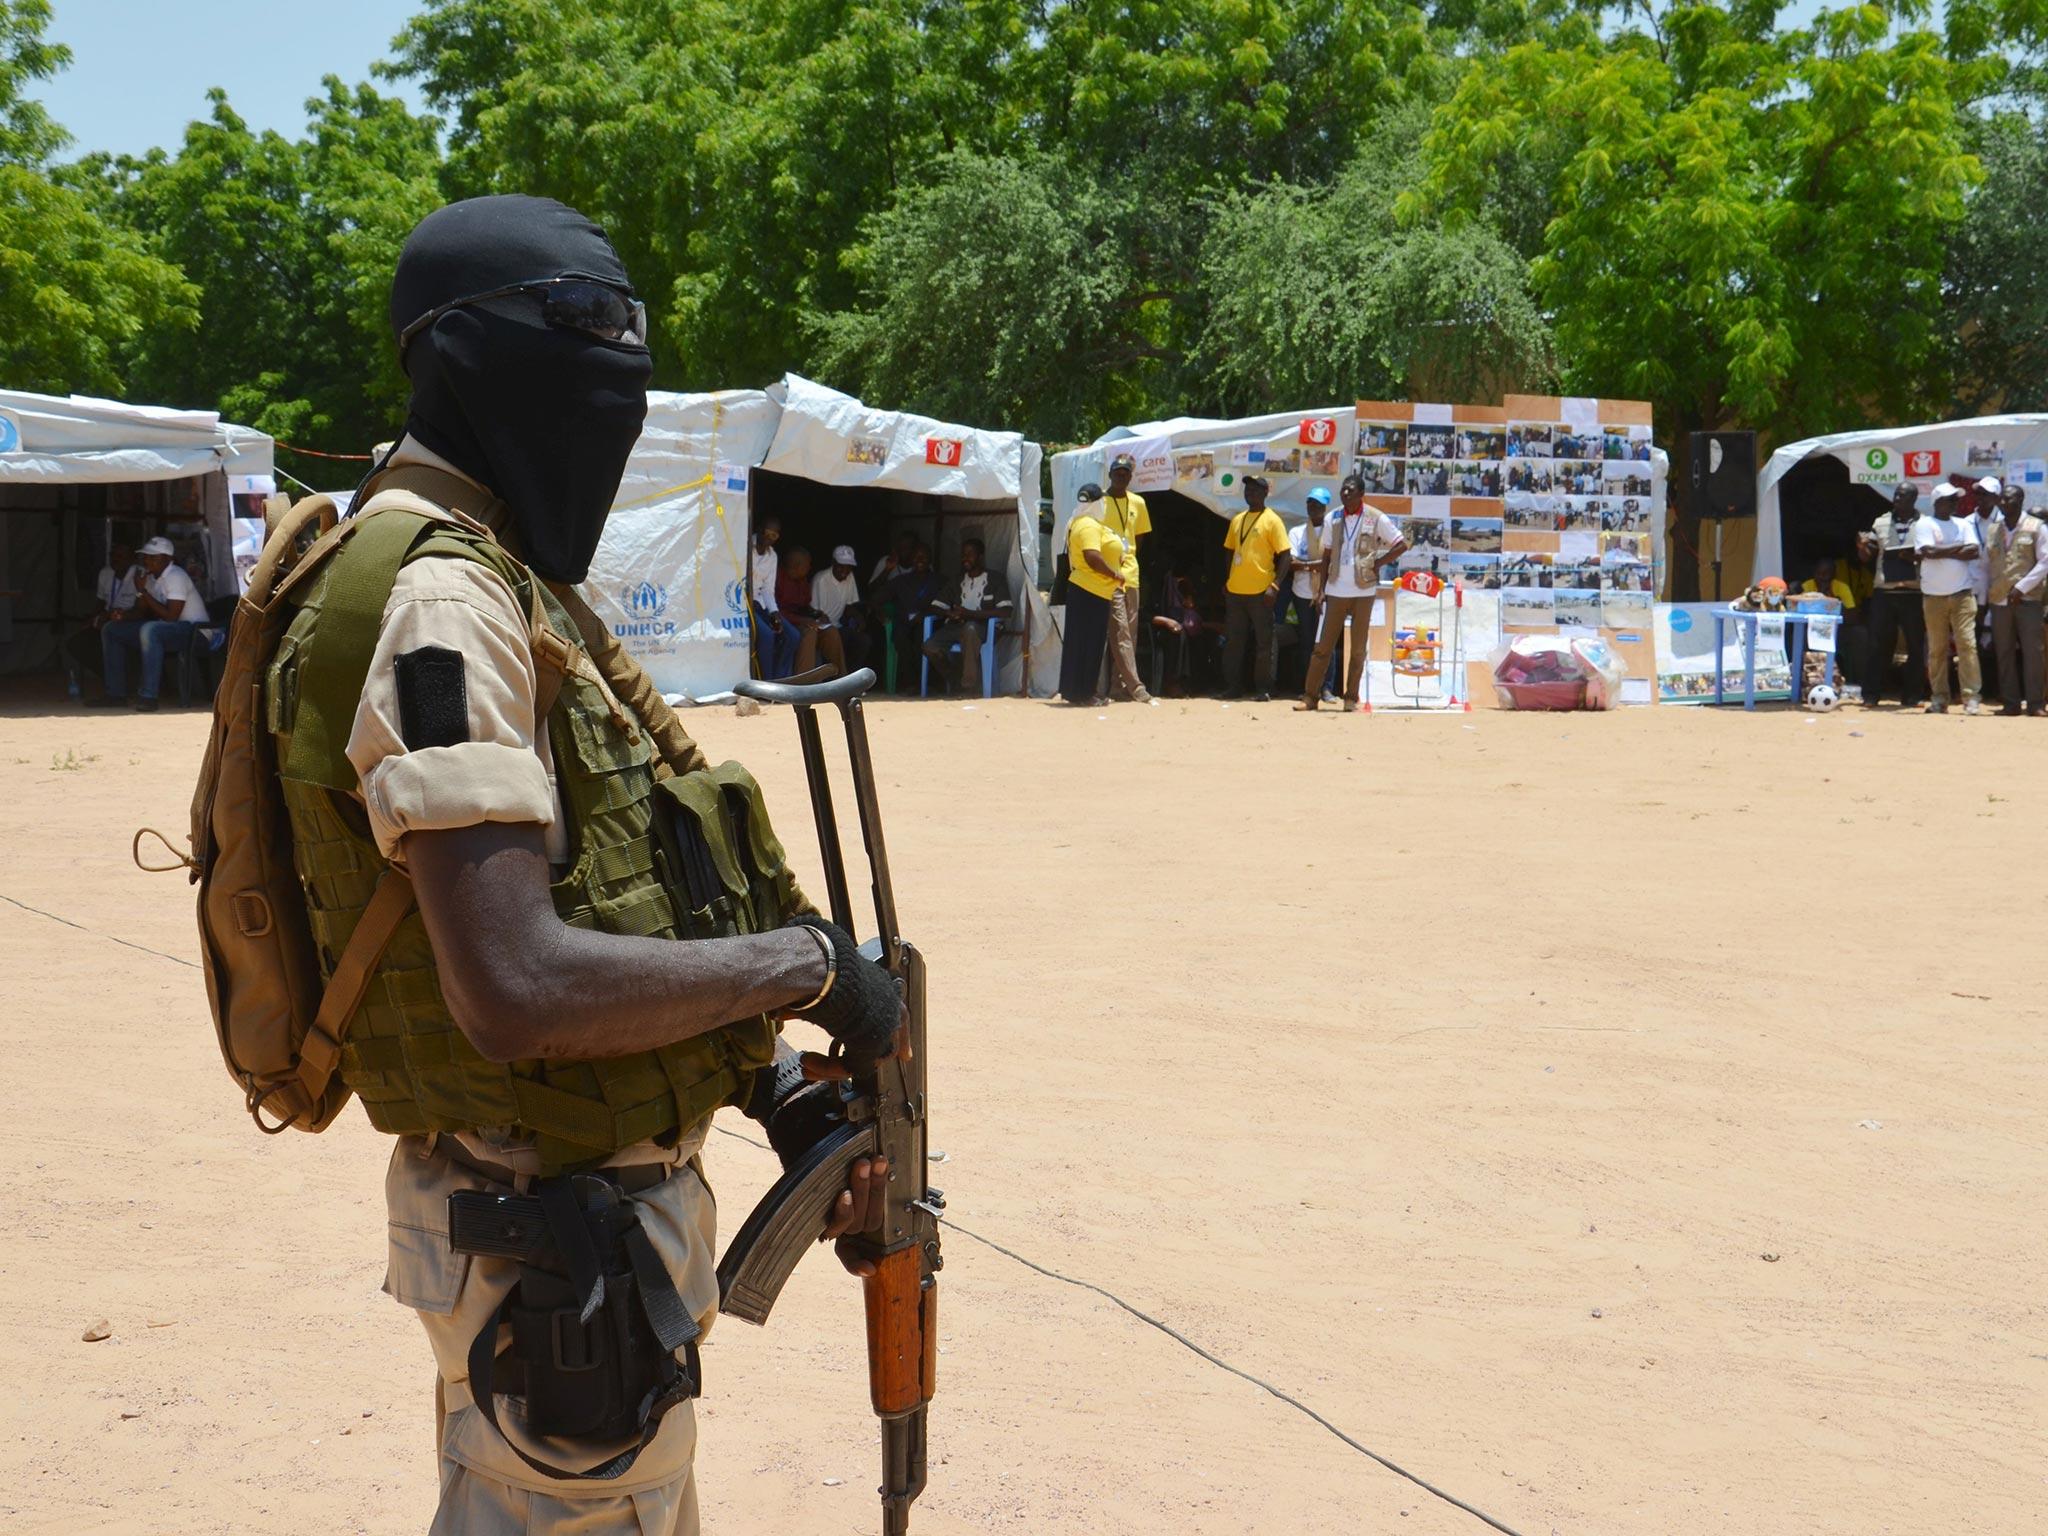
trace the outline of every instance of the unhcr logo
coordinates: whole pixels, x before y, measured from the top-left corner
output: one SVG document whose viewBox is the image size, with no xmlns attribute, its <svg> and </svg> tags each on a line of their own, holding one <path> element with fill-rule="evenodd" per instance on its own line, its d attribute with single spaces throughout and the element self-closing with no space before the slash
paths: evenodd
<svg viewBox="0 0 2048 1536">
<path fill-rule="evenodd" d="M 619 590 L 620 605 L 626 616 L 626 622 L 613 625 L 616 638 L 638 638 L 665 637 L 674 633 L 674 623 L 662 621 L 670 601 L 667 587 L 651 582 L 642 581 L 627 584 Z"/>
</svg>

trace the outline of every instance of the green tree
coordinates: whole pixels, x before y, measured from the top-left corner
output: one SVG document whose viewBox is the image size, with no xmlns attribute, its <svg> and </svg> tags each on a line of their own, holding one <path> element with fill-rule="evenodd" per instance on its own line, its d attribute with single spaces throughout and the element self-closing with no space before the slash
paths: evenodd
<svg viewBox="0 0 2048 1536">
<path fill-rule="evenodd" d="M 1959 415 L 2048 409 L 2048 270 L 2039 257 L 2048 239 L 2048 128 L 2027 113 L 2008 111 L 1984 122 L 1973 143 L 1986 175 L 1970 197 L 1968 209 L 1949 246 L 1945 286 L 1945 326 L 1951 350 L 1954 409 Z"/>
<path fill-rule="evenodd" d="M 120 393 L 124 386 L 122 353 L 142 335 L 180 335 L 194 324 L 193 291 L 173 267 L 149 255 L 136 238 L 103 222 L 90 197 L 51 178 L 48 160 L 68 142 L 66 134 L 24 90 L 69 65 L 69 50 L 43 41 L 50 14 L 46 0 L 0 0 L 0 377 L 10 387 L 49 393 Z"/>
<path fill-rule="evenodd" d="M 1195 371 L 1216 393 L 1202 404 L 1236 414 L 1262 413 L 1308 402 L 1366 397 L 1463 401 L 1546 387 L 1554 377 L 1549 327 L 1530 290 L 1528 264 L 1483 218 L 1467 220 L 1453 233 L 1432 222 L 1404 225 L 1394 216 L 1397 195 L 1422 175 L 1419 145 L 1429 119 L 1425 104 L 1418 102 L 1386 114 L 1349 167 L 1331 183 L 1306 187 L 1280 182 L 1229 196 L 1218 204 L 1203 250 L 1202 322 Z"/>
<path fill-rule="evenodd" d="M 863 395 L 952 420 L 997 423 L 1049 440 L 1073 440 L 1125 407 L 1140 409 L 1148 402 L 1129 383 L 1162 354 L 1154 338 L 1158 317 L 1134 282 L 1133 233 L 1122 199 L 1061 158 L 1049 156 L 990 157 L 962 151 L 941 160 L 866 227 L 866 238 L 846 258 L 860 285 L 860 305 L 817 318 L 819 376 Z"/>
<path fill-rule="evenodd" d="M 435 124 L 367 86 L 348 87 L 330 76 L 307 106 L 310 127 L 303 140 L 252 131 L 216 89 L 208 118 L 190 123 L 176 155 L 157 150 L 139 159 L 96 162 L 110 211 L 199 285 L 203 347 L 167 334 L 150 334 L 137 348 L 132 371 L 140 387 L 177 404 L 212 406 L 291 443 L 327 452 L 360 452 L 399 429 L 407 389 L 392 347 L 387 312 L 391 273 L 406 232 L 441 200 Z"/>
<path fill-rule="evenodd" d="M 1430 178 L 1401 201 L 1407 218 L 1458 217 L 1503 194 L 1495 178 L 1507 154 L 1562 167 L 1547 194 L 1552 211 L 1531 276 L 1553 320 L 1565 381 L 1572 392 L 1651 399 L 1668 442 L 1690 430 L 1746 422 L 1779 437 L 1905 417 L 1931 403 L 1938 366 L 1945 243 L 1977 172 L 1959 103 L 1980 77 L 1945 54 L 1941 38 L 1910 26 L 1915 10 L 1904 3 L 1822 12 L 1809 27 L 1779 29 L 1774 6 L 1672 5 L 1610 35 L 1561 46 L 1526 41 L 1467 73 L 1429 135 Z"/>
</svg>

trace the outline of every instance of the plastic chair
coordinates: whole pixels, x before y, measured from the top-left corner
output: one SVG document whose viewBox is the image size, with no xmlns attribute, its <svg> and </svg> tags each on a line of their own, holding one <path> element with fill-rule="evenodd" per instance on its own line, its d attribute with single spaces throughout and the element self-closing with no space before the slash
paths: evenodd
<svg viewBox="0 0 2048 1536">
<path fill-rule="evenodd" d="M 182 706 L 191 706 L 197 697 L 202 701 L 210 701 L 218 685 L 214 661 L 225 649 L 227 632 L 224 627 L 205 626 L 194 630 L 183 647 L 168 659 L 175 659 L 178 696 Z"/>
<path fill-rule="evenodd" d="M 982 644 L 982 664 L 983 698 L 992 698 L 996 666 L 996 639 L 1003 630 L 1000 620 L 1008 615 L 1003 610 L 999 610 L 985 626 Z M 920 697 L 929 697 L 930 656 L 920 650 Z M 923 622 L 922 640 L 929 643 L 935 626 L 942 619 L 936 614 L 928 614 Z M 948 654 L 960 648 L 957 642 L 948 647 Z"/>
</svg>

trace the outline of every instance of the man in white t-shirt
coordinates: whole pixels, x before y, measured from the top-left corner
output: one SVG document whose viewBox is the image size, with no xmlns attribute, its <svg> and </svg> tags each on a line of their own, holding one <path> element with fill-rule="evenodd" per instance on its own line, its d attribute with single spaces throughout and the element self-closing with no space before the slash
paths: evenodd
<svg viewBox="0 0 2048 1536">
<path fill-rule="evenodd" d="M 88 703 L 101 708 L 128 704 L 129 651 L 138 651 L 142 662 L 142 680 L 133 705 L 140 711 L 156 710 L 165 656 L 189 648 L 198 629 L 211 621 L 206 603 L 190 576 L 173 562 L 174 548 L 169 539 L 158 535 L 144 544 L 140 553 L 145 576 L 137 582 L 133 606 L 126 617 L 105 624 L 101 631 L 104 693 Z"/>
<path fill-rule="evenodd" d="M 1335 659 L 1312 688 L 1307 671 L 1316 640 L 1325 564 L 1324 557 L 1331 532 L 1329 518 L 1331 495 L 1325 487 L 1314 487 L 1305 495 L 1305 521 L 1291 529 L 1292 562 L 1289 588 L 1281 593 L 1274 613 L 1275 642 L 1291 610 L 1298 635 L 1299 658 L 1304 668 L 1303 694 L 1319 693 L 1322 702 L 1337 703 Z"/>
<path fill-rule="evenodd" d="M 852 546 L 841 544 L 832 551 L 831 565 L 814 575 L 811 586 L 811 605 L 818 613 L 821 633 L 834 633 L 840 642 L 841 664 L 848 670 L 855 670 L 865 664 L 869 638 L 858 609 L 860 598 L 855 568 L 857 556 Z"/>
<path fill-rule="evenodd" d="M 1934 488 L 1931 513 L 1918 519 L 1914 527 L 1914 547 L 1920 562 L 1920 581 L 1927 633 L 1927 671 L 1932 698 L 1926 708 L 1929 713 L 1946 713 L 1949 705 L 1948 659 L 1953 644 L 1966 715 L 1980 714 L 1981 677 L 1976 633 L 1977 605 L 1970 564 L 1980 558 L 1983 549 L 1974 519 L 1956 516 L 1964 491 L 1952 484 Z"/>
<path fill-rule="evenodd" d="M 72 697 L 79 697 L 81 673 L 103 674 L 102 631 L 107 624 L 126 617 L 136 601 L 136 590 L 142 574 L 130 546 L 116 541 L 110 548 L 108 564 L 98 572 L 95 590 L 98 608 L 86 624 L 71 634 L 66 642 Z"/>
<path fill-rule="evenodd" d="M 1312 711 L 1319 707 L 1313 681 L 1325 676 L 1346 623 L 1352 626 L 1342 707 L 1347 712 L 1358 710 L 1374 598 L 1377 592 L 1379 568 L 1398 559 L 1409 546 L 1392 518 L 1365 503 L 1363 478 L 1354 473 L 1341 482 L 1341 515 L 1332 521 L 1324 550 L 1323 612 L 1316 646 L 1305 675 L 1304 696 L 1297 709 Z"/>
<path fill-rule="evenodd" d="M 801 638 L 796 625 L 781 615 L 776 590 L 780 564 L 777 549 L 781 532 L 779 518 L 769 516 L 758 520 L 750 552 L 750 596 L 758 669 L 763 680 L 776 680 L 790 675 Z"/>
</svg>

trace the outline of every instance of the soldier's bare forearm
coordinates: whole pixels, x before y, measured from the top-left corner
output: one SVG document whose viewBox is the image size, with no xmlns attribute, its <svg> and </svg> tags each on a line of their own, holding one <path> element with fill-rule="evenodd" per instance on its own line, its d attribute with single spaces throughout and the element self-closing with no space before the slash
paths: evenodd
<svg viewBox="0 0 2048 1536">
<path fill-rule="evenodd" d="M 811 999 L 825 983 L 826 967 L 821 949 L 809 933 L 797 930 L 685 944 L 571 928 L 554 911 L 540 826 L 486 823 L 475 827 L 408 833 L 402 848 L 436 958 L 442 987 L 456 1022 L 479 1052 L 494 1061 L 627 1055 L 703 1033 L 748 1016 L 781 1010 Z"/>
</svg>

